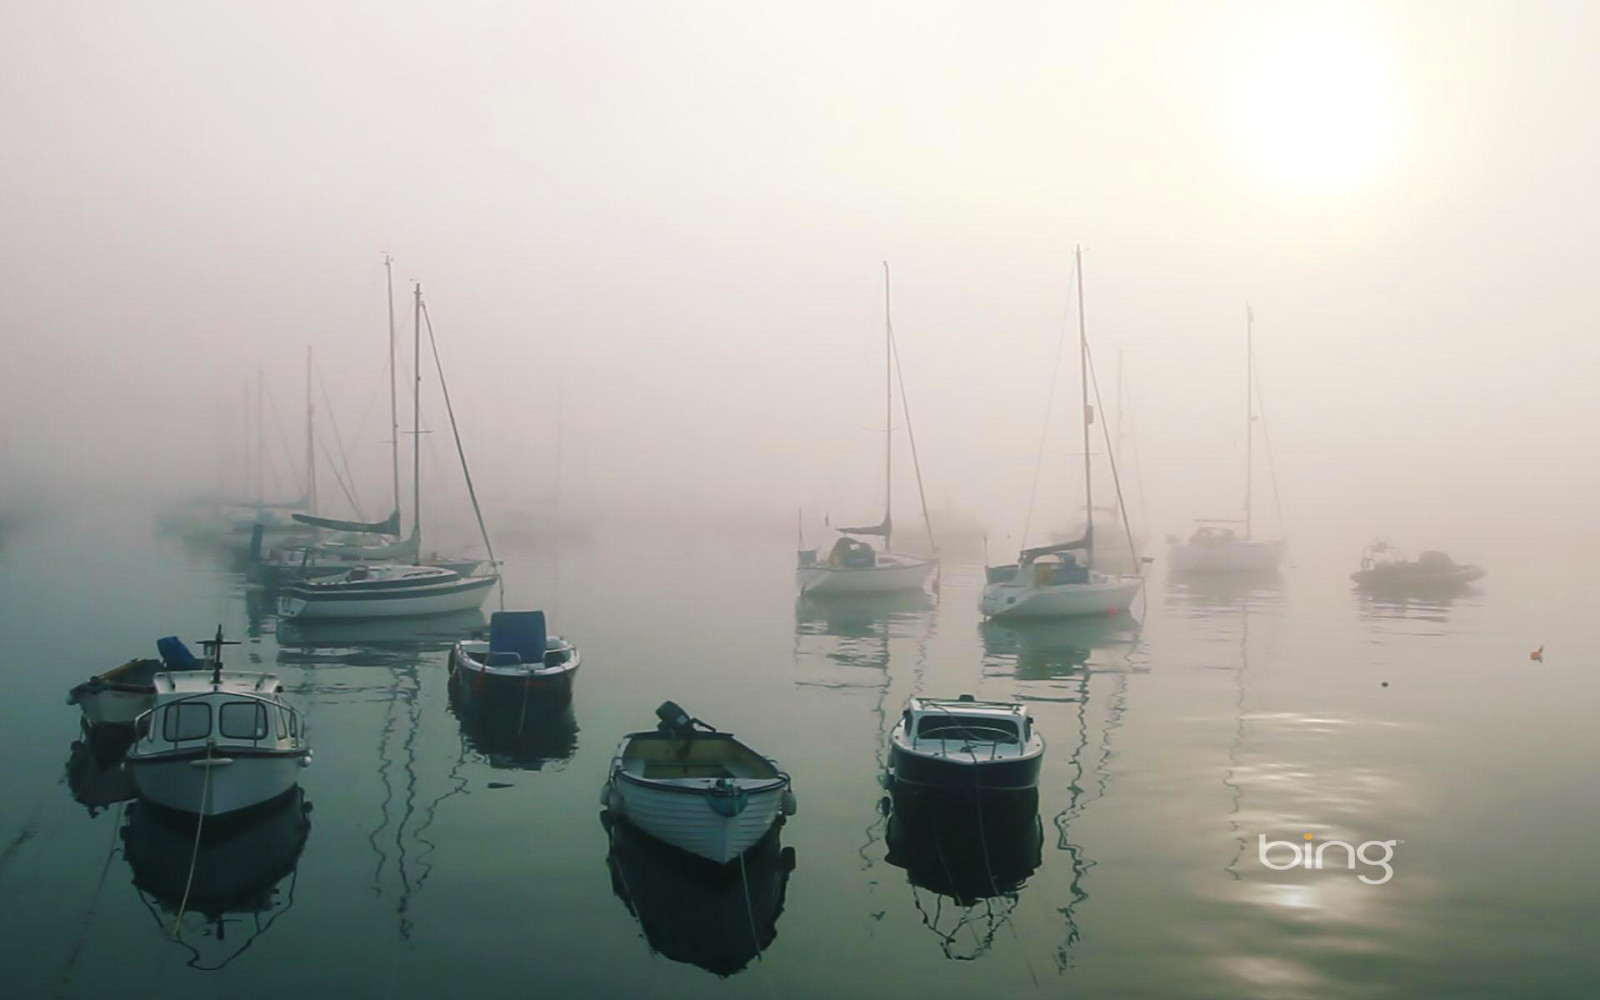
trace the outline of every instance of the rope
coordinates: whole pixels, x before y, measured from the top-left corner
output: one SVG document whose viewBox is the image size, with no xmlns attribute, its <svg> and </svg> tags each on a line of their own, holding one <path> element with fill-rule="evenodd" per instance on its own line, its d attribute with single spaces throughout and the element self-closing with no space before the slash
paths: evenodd
<svg viewBox="0 0 1600 1000">
<path fill-rule="evenodd" d="M 1101 425 L 1118 500 L 1118 508 L 1121 516 L 1133 563 L 1134 574 L 1143 579 L 1142 565 L 1133 537 L 1125 499 L 1121 486 L 1114 451 L 1110 437 L 1109 425 L 1102 421 Z M 1088 342 L 1086 335 L 1083 341 L 1085 359 L 1089 368 L 1089 376 L 1094 388 L 1096 407 L 1103 412 L 1103 404 Z"/>
<path fill-rule="evenodd" d="M 933 557 L 937 561 L 939 553 L 927 504 L 916 444 L 911 419 L 897 343 L 891 325 L 889 333 L 889 338 L 897 375 L 914 469 L 919 490 L 919 498 L 928 534 Z"/>
<path fill-rule="evenodd" d="M 351 501 L 359 520 L 366 520 L 355 489 L 355 478 L 348 464 L 348 456 L 337 423 L 332 417 L 333 407 L 320 367 L 314 369 L 318 386 L 321 390 L 328 422 L 337 445 L 342 466 L 350 484 L 346 494 Z M 328 456 L 330 465 L 343 489 L 345 482 L 339 475 L 338 467 L 333 467 L 332 457 Z M 318 441 L 327 455 L 325 440 L 319 437 Z"/>
<path fill-rule="evenodd" d="M 213 759 L 214 741 L 208 741 L 205 771 L 199 812 L 197 816 L 195 838 L 192 850 L 191 860 L 183 894 L 174 921 L 171 934 L 175 940 L 181 937 L 180 929 L 181 921 L 186 909 L 197 864 L 206 805 L 208 800 L 210 775 L 213 769 L 210 763 Z"/>
<path fill-rule="evenodd" d="M 738 858 L 744 900 L 752 938 L 756 951 L 756 959 L 758 963 L 764 962 L 762 955 L 762 947 L 749 889 L 745 863 L 745 856 L 742 852 Z"/>
</svg>

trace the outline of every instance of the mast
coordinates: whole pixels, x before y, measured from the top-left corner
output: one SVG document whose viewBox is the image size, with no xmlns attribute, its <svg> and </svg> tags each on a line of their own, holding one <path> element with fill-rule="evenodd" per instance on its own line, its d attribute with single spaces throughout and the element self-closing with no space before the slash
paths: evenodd
<svg viewBox="0 0 1600 1000">
<path fill-rule="evenodd" d="M 313 378 L 313 348 L 308 344 L 306 358 L 306 450 L 305 454 L 306 484 L 305 496 L 307 512 L 315 512 L 316 502 L 314 443 L 314 406 L 312 390 Z"/>
<path fill-rule="evenodd" d="M 256 402 L 257 406 L 256 423 L 257 436 L 256 449 L 256 500 L 259 512 L 264 500 L 265 459 L 264 428 L 264 371 L 258 367 Z"/>
<path fill-rule="evenodd" d="M 392 277 L 392 257 L 385 254 L 386 285 L 388 308 L 390 389 L 393 492 L 394 509 L 397 513 L 400 509 L 400 495 L 397 403 L 396 398 L 396 345 L 395 322 Z"/>
<path fill-rule="evenodd" d="M 891 295 L 889 266 L 885 260 L 883 264 L 885 284 L 885 308 L 886 406 L 885 487 L 884 550 L 890 550 L 890 534 L 892 530 L 892 409 L 893 345 L 891 311 Z"/>
<path fill-rule="evenodd" d="M 414 388 L 413 411 L 413 499 L 414 515 L 412 537 L 418 541 L 418 550 L 420 554 L 420 388 L 421 384 L 420 363 L 420 337 L 422 301 L 419 281 L 415 286 L 414 295 Z"/>
<path fill-rule="evenodd" d="M 1253 309 L 1247 304 L 1247 318 L 1246 427 L 1246 476 L 1244 510 L 1245 540 L 1251 540 L 1253 462 L 1253 395 L 1251 389 L 1251 381 L 1253 377 Z"/>
<path fill-rule="evenodd" d="M 1080 384 L 1085 487 L 1085 537 L 1088 542 L 1086 551 L 1088 564 L 1093 566 L 1093 527 L 1092 464 L 1090 452 L 1090 425 L 1094 418 L 1089 400 L 1088 377 L 1088 354 L 1086 334 L 1082 260 L 1081 247 L 1076 247 L 1075 257 L 1080 344 Z"/>
</svg>

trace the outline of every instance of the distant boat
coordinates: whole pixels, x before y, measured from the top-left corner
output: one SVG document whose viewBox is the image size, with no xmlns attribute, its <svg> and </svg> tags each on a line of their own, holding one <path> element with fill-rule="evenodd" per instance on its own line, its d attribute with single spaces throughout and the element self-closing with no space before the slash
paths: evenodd
<svg viewBox="0 0 1600 1000">
<path fill-rule="evenodd" d="M 1042 618 L 1122 614 L 1129 609 L 1144 583 L 1141 575 L 1113 575 L 1093 569 L 1095 546 L 1091 436 L 1092 410 L 1089 393 L 1090 360 L 1084 320 L 1082 258 L 1080 249 L 1075 256 L 1078 297 L 1081 413 L 1085 492 L 1083 534 L 1079 539 L 1024 549 L 1015 564 L 986 568 L 986 581 L 978 609 L 989 618 Z M 1080 563 L 1073 553 L 1082 552 L 1085 559 Z"/>
<path fill-rule="evenodd" d="M 892 455 L 893 427 L 893 381 L 897 369 L 890 308 L 889 270 L 885 263 L 885 349 L 886 353 L 885 436 L 885 510 L 883 520 L 877 525 L 837 528 L 840 535 L 825 557 L 816 549 L 805 549 L 802 540 L 796 572 L 797 584 L 802 593 L 815 597 L 884 593 L 922 589 L 937 565 L 935 559 L 923 559 L 891 552 L 893 464 Z M 863 538 L 882 538 L 882 550 L 875 549 Z M 925 496 L 922 503 L 926 521 L 927 509 Z M 929 521 L 930 547 L 933 532 Z M 919 494 L 921 489 L 920 469 L 918 474 Z"/>
<path fill-rule="evenodd" d="M 1168 556 L 1170 569 L 1177 573 L 1209 574 L 1214 573 L 1276 573 L 1286 550 L 1286 543 L 1281 540 L 1262 540 L 1254 538 L 1252 532 L 1253 439 L 1256 420 L 1253 363 L 1253 310 L 1247 310 L 1246 419 L 1246 451 L 1243 520 L 1202 520 L 1187 542 L 1170 535 Z M 1242 536 L 1233 530 L 1235 524 L 1242 525 Z"/>
<path fill-rule="evenodd" d="M 211 670 L 156 673 L 153 707 L 137 719 L 137 738 L 125 757 L 140 798 L 171 810 L 213 816 L 239 812 L 274 800 L 296 788 L 300 769 L 310 762 L 311 752 L 300 712 L 282 699 L 282 685 L 274 674 L 222 670 L 221 651 L 224 642 L 220 626 L 215 639 L 208 642 Z"/>
<path fill-rule="evenodd" d="M 1423 551 L 1415 561 L 1408 561 L 1403 552 L 1390 544 L 1380 541 L 1368 546 L 1363 553 L 1360 569 L 1350 576 L 1360 589 L 1371 592 L 1432 592 L 1458 590 L 1482 578 L 1486 572 L 1479 566 L 1455 563 L 1448 554 L 1441 551 Z"/>
<path fill-rule="evenodd" d="M 720 732 L 691 717 L 671 701 L 657 708 L 658 729 L 628 734 L 615 751 L 601 800 L 610 813 L 671 846 L 719 864 L 727 864 L 748 851 L 784 816 L 794 814 L 795 802 L 788 775 L 773 762 L 727 732 Z"/>
<path fill-rule="evenodd" d="M 953 700 L 912 697 L 890 735 L 890 775 L 892 787 L 899 790 L 1014 792 L 1037 788 L 1045 745 L 1025 707 L 1019 703 L 978 701 L 969 694 Z"/>
<path fill-rule="evenodd" d="M 400 562 L 369 565 L 362 563 L 336 575 L 298 582 L 282 589 L 278 607 L 280 616 L 287 619 L 413 617 L 463 611 L 480 607 L 488 592 L 499 582 L 497 573 L 469 577 L 449 568 Z M 421 545 L 420 434 L 420 341 L 423 307 L 420 284 L 415 291 L 414 371 L 419 373 L 414 384 L 413 417 L 413 521 L 411 534 L 404 542 L 384 547 L 384 559 L 396 554 L 390 550 L 398 546 L 413 557 Z M 306 521 L 323 526 L 355 528 L 359 525 L 313 518 Z M 463 473 L 476 511 L 477 503 L 462 452 Z M 398 526 L 398 510 L 390 519 Z"/>
<path fill-rule="evenodd" d="M 567 639 L 547 634 L 545 614 L 541 611 L 495 612 L 491 618 L 489 640 L 464 640 L 455 644 L 448 659 L 448 672 L 465 705 L 497 706 L 534 704 L 555 708 L 570 702 L 575 678 L 581 663 L 580 651 Z"/>
</svg>

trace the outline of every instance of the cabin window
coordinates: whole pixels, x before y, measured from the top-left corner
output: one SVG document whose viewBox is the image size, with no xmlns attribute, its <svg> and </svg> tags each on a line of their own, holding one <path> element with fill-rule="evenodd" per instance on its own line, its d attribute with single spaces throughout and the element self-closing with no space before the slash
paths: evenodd
<svg viewBox="0 0 1600 1000">
<path fill-rule="evenodd" d="M 298 715 L 291 710 L 288 714 L 290 736 L 294 738 L 298 738 L 299 734 Z"/>
<path fill-rule="evenodd" d="M 223 705 L 219 712 L 219 730 L 225 738 L 245 740 L 259 740 L 267 737 L 269 729 L 267 715 L 264 707 L 256 702 L 231 702 Z"/>
<path fill-rule="evenodd" d="M 288 728 L 287 714 L 283 707 L 279 706 L 277 711 L 278 723 L 278 735 L 279 739 L 283 739 L 289 735 Z"/>
<path fill-rule="evenodd" d="M 922 716 L 917 731 L 918 739 L 958 740 L 1016 744 L 1020 743 L 1015 724 L 1008 719 L 939 714 Z"/>
<path fill-rule="evenodd" d="M 209 705 L 201 702 L 180 702 L 167 706 L 163 718 L 163 738 L 169 742 L 177 742 L 204 738 L 210 735 L 211 727 L 211 714 Z"/>
</svg>

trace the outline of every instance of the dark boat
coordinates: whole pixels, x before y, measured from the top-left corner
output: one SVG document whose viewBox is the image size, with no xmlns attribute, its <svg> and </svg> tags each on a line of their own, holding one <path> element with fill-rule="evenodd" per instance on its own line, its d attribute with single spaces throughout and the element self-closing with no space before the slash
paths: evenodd
<svg viewBox="0 0 1600 1000">
<path fill-rule="evenodd" d="M 483 706 L 534 703 L 560 706 L 570 701 L 581 658 L 578 648 L 560 636 L 547 635 L 544 611 L 506 612 L 491 615 L 489 640 L 466 640 L 456 643 L 450 653 L 448 668 L 452 684 L 458 689 L 464 704 Z"/>
<path fill-rule="evenodd" d="M 939 791 L 981 790 L 987 792 L 1021 792 L 1037 788 L 1045 743 L 1022 704 L 1005 702 L 980 702 L 967 694 L 953 700 L 912 698 L 890 736 L 890 779 L 895 789 Z"/>
<path fill-rule="evenodd" d="M 614 892 L 639 921 L 651 949 L 671 960 L 694 965 L 725 978 L 742 970 L 775 941 L 777 920 L 783 911 L 788 879 L 795 866 L 795 850 L 780 845 L 780 828 L 775 826 L 734 865 L 724 866 L 687 856 L 606 812 L 600 817 L 611 838 L 607 862 Z"/>
<path fill-rule="evenodd" d="M 1359 588 L 1371 592 L 1408 593 L 1429 593 L 1459 591 L 1486 574 L 1480 566 L 1455 563 L 1447 553 L 1435 550 L 1423 551 L 1415 561 L 1408 561 L 1401 550 L 1385 542 L 1375 542 L 1363 552 L 1360 569 L 1350 575 Z"/>
</svg>

